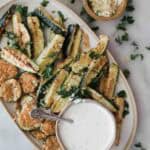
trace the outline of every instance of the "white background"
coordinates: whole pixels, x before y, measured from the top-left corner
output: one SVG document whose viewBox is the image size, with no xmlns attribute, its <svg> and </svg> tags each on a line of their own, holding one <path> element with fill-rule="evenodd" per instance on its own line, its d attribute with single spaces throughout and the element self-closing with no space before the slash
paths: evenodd
<svg viewBox="0 0 150 150">
<path fill-rule="evenodd" d="M 136 21 L 135 21 L 134 25 L 129 26 L 128 28 L 130 36 L 130 42 L 125 43 L 121 46 L 120 46 L 114 42 L 114 38 L 112 38 L 116 36 L 116 31 L 115 27 L 118 22 L 118 20 L 113 21 L 109 22 L 96 22 L 100 27 L 100 31 L 96 34 L 104 33 L 109 35 L 111 39 L 110 48 L 113 55 L 120 65 L 122 69 L 127 68 L 130 70 L 131 74 L 129 80 L 130 85 L 134 93 L 138 109 L 139 123 L 136 138 L 134 143 L 138 142 L 142 142 L 144 147 L 147 149 L 150 149 L 150 141 L 149 143 L 150 135 L 150 88 L 150 51 L 146 50 L 144 46 L 150 46 L 150 0 L 134 0 L 134 5 L 136 9 L 133 14 Z M 3 108 L 0 103 L 0 150 L 31 150 L 35 149 L 27 139 L 21 133 L 13 123 L 13 121 L 9 118 L 7 114 Z M 129 57 L 132 52 L 133 54 L 133 48 L 130 43 L 133 41 L 137 41 L 140 46 L 139 53 L 144 54 L 144 60 L 142 61 L 138 59 L 134 61 L 130 61 Z M 81 6 L 81 3 L 77 0 L 76 0 L 76 4 L 72 5 L 68 2 L 71 0 L 59 0 L 66 4 L 79 14 Z M 0 0 L 0 5 L 1 5 L 9 0 Z M 134 150 L 133 146 L 130 150 Z"/>
</svg>

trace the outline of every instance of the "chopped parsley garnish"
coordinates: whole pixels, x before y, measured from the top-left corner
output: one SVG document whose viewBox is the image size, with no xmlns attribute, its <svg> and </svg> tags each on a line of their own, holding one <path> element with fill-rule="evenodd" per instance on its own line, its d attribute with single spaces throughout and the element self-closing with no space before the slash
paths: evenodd
<svg viewBox="0 0 150 150">
<path fill-rule="evenodd" d="M 117 25 L 117 29 L 120 30 L 126 31 L 126 27 L 124 23 L 120 23 Z"/>
<path fill-rule="evenodd" d="M 22 74 L 24 72 L 18 72 L 15 77 L 18 79 L 19 79 L 19 78 Z"/>
<path fill-rule="evenodd" d="M 118 92 L 117 95 L 119 97 L 123 98 L 123 99 L 125 103 L 123 115 L 123 119 L 124 118 L 129 114 L 129 105 L 127 101 L 124 99 L 128 96 L 127 95 L 125 90 L 122 90 Z"/>
<path fill-rule="evenodd" d="M 17 5 L 16 10 L 17 11 L 21 14 L 22 18 L 22 22 L 26 24 L 26 20 L 28 15 L 28 7 L 27 6 Z"/>
<path fill-rule="evenodd" d="M 122 37 L 122 41 L 128 41 L 129 40 L 129 36 L 127 32 L 126 32 L 122 35 L 121 39 Z"/>
<path fill-rule="evenodd" d="M 115 39 L 115 40 L 120 46 L 122 43 L 122 41 L 121 36 L 118 35 Z"/>
<path fill-rule="evenodd" d="M 126 92 L 123 90 L 122 90 L 118 92 L 117 95 L 119 97 L 126 98 L 127 96 Z"/>
<path fill-rule="evenodd" d="M 27 6 L 17 5 L 16 10 L 17 11 L 24 17 L 26 17 L 28 12 L 28 7 Z"/>
<path fill-rule="evenodd" d="M 146 148 L 144 148 L 142 143 L 140 142 L 139 142 L 135 144 L 134 143 L 134 147 L 138 148 L 140 150 L 146 150 Z"/>
<path fill-rule="evenodd" d="M 47 65 L 45 69 L 42 74 L 43 74 L 43 78 L 46 79 L 51 77 L 52 75 L 54 65 L 52 64 L 48 64 L 50 65 Z"/>
<path fill-rule="evenodd" d="M 129 113 L 129 105 L 127 101 L 125 99 L 125 106 L 123 114 L 123 118 L 125 118 Z"/>
<path fill-rule="evenodd" d="M 96 51 L 91 51 L 89 55 L 90 58 L 93 59 L 98 59 L 100 56 L 101 55 L 95 52 Z"/>
<path fill-rule="evenodd" d="M 141 142 L 139 142 L 134 145 L 134 146 L 138 148 L 141 148 L 142 146 Z"/>
<path fill-rule="evenodd" d="M 58 92 L 56 92 L 60 95 L 61 95 L 62 98 L 65 98 L 70 96 L 74 93 L 76 93 L 76 92 L 78 89 L 79 88 L 75 86 L 71 87 L 71 89 L 67 91 L 65 88 L 65 87 L 62 86 Z"/>
<path fill-rule="evenodd" d="M 6 31 L 6 36 L 8 39 L 7 43 L 9 47 L 16 49 L 18 49 L 22 51 L 24 51 L 24 49 L 21 49 L 20 45 L 19 44 L 17 36 L 12 32 Z"/>
<path fill-rule="evenodd" d="M 130 57 L 131 60 L 137 60 L 135 59 L 140 58 L 142 61 L 144 59 L 144 55 L 142 54 L 131 54 Z"/>
<path fill-rule="evenodd" d="M 130 44 L 135 48 L 133 49 L 138 50 L 139 49 L 139 45 L 137 44 L 138 43 L 134 41 Z"/>
<path fill-rule="evenodd" d="M 117 29 L 120 30 L 126 31 L 127 29 L 127 25 L 129 24 L 133 24 L 135 20 L 134 19 L 132 16 L 124 16 L 121 20 L 121 22 L 117 25 Z"/>
<path fill-rule="evenodd" d="M 50 58 L 56 57 L 58 54 L 57 52 L 52 52 L 54 53 L 51 53 L 47 56 Z"/>
<path fill-rule="evenodd" d="M 129 36 L 127 32 L 124 33 L 124 34 L 120 36 L 119 34 L 118 37 L 115 38 L 115 41 L 119 44 L 121 45 L 123 42 L 124 41 L 128 41 L 129 40 Z"/>
<path fill-rule="evenodd" d="M 75 0 L 70 0 L 70 3 L 74 4 L 75 2 Z"/>
<path fill-rule="evenodd" d="M 89 85 L 90 87 L 96 90 L 97 90 L 98 86 L 99 88 L 100 81 L 102 78 L 103 77 L 107 75 L 108 71 L 108 66 L 106 65 L 101 69 L 103 70 L 101 70 L 97 73 L 96 77 L 95 77 L 92 79 L 90 84 Z"/>
<path fill-rule="evenodd" d="M 125 25 L 129 24 L 133 24 L 135 21 L 133 17 L 131 16 L 126 16 L 128 15 L 125 16 L 121 19 L 122 23 L 126 24 Z"/>
<path fill-rule="evenodd" d="M 126 11 L 131 12 L 135 10 L 134 6 L 130 5 L 128 5 L 126 9 Z"/>
<path fill-rule="evenodd" d="M 41 3 L 42 6 L 45 7 L 49 4 L 49 0 L 43 0 Z"/>
<path fill-rule="evenodd" d="M 128 3 L 126 9 L 127 12 L 131 12 L 135 10 L 135 9 L 132 3 L 133 1 L 132 0 L 128 0 Z"/>
<path fill-rule="evenodd" d="M 78 93 L 76 97 L 79 98 L 89 98 L 91 94 L 90 91 L 89 92 L 86 88 L 82 88 L 84 89 L 81 89 Z"/>
<path fill-rule="evenodd" d="M 88 71 L 88 67 L 85 67 L 79 71 L 82 73 L 84 73 Z"/>
<path fill-rule="evenodd" d="M 64 14 L 60 11 L 57 12 L 63 24 L 66 20 L 68 19 L 66 18 L 65 18 Z"/>
<path fill-rule="evenodd" d="M 148 46 L 144 48 L 148 49 L 146 50 L 150 50 L 150 46 Z"/>
<path fill-rule="evenodd" d="M 127 29 L 128 25 L 130 25 L 134 23 L 135 21 L 133 17 L 132 15 L 131 17 L 131 13 L 134 9 L 133 4 L 132 6 L 132 1 L 130 1 L 132 0 L 128 1 L 127 9 L 125 14 L 122 18 L 119 23 L 116 27 L 116 28 L 119 32 L 115 39 L 116 42 L 121 45 L 121 43 L 122 45 L 124 41 L 128 41 L 129 39 L 129 35 Z M 122 34 L 124 35 L 121 35 Z"/>
<path fill-rule="evenodd" d="M 41 85 L 40 86 L 37 92 L 37 105 L 38 107 L 43 106 L 45 105 L 44 98 L 47 91 L 47 90 L 54 79 L 55 79 L 56 75 L 51 76 L 50 78 L 47 78 L 49 79 L 45 81 L 47 82 L 45 82 Z"/>
<path fill-rule="evenodd" d="M 125 77 L 128 78 L 130 75 L 130 71 L 128 69 L 124 69 L 123 72 Z"/>
<path fill-rule="evenodd" d="M 25 48 L 24 48 L 19 44 L 19 40 L 17 36 L 16 37 L 16 33 L 15 35 L 14 33 L 9 31 L 5 31 L 7 39 L 8 40 L 7 43 L 9 47 L 19 50 L 25 54 L 26 54 L 26 48 L 33 43 L 29 42 L 27 42 L 25 46 Z"/>
<path fill-rule="evenodd" d="M 93 27 L 90 28 L 95 32 L 99 30 L 99 26 L 95 26 Z"/>
<path fill-rule="evenodd" d="M 80 13 L 81 16 L 85 17 L 85 18 L 88 23 L 89 24 L 95 21 L 91 16 L 89 16 L 83 6 Z M 84 18 L 83 17 L 83 19 L 84 19 Z"/>
<path fill-rule="evenodd" d="M 16 38 L 16 35 L 12 32 L 6 31 L 6 34 L 7 38 L 11 39 L 12 40 Z"/>
</svg>

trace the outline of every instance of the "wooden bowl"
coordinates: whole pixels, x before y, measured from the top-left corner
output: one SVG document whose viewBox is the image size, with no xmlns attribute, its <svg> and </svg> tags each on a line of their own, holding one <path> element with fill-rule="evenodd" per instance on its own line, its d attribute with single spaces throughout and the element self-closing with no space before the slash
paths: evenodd
<svg viewBox="0 0 150 150">
<path fill-rule="evenodd" d="M 96 20 L 100 20 L 107 21 L 116 19 L 121 16 L 122 16 L 126 8 L 128 0 L 122 0 L 121 4 L 119 5 L 117 9 L 115 14 L 112 16 L 107 17 L 103 16 L 97 16 L 89 5 L 88 0 L 82 0 L 83 4 L 84 7 L 87 12 L 90 16 Z"/>
</svg>

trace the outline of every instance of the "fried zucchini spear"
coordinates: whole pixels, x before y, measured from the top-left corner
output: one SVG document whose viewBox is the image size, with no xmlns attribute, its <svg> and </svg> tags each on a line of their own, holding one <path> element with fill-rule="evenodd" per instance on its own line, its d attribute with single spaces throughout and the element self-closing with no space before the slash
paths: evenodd
<svg viewBox="0 0 150 150">
<path fill-rule="evenodd" d="M 105 107 L 112 112 L 117 112 L 117 106 L 115 105 L 116 104 L 111 101 L 107 99 L 100 94 L 96 91 L 90 88 L 91 87 L 86 87 L 88 88 L 86 89 L 91 97 L 92 98 L 101 104 Z"/>
<path fill-rule="evenodd" d="M 1 38 L 3 33 L 4 33 L 6 27 L 9 23 L 10 22 L 12 17 L 15 12 L 16 8 L 16 5 L 12 5 L 8 10 L 2 17 L 1 19 L 0 17 L 0 38 Z"/>
<path fill-rule="evenodd" d="M 109 40 L 108 36 L 104 35 L 100 35 L 100 40 L 97 46 L 94 48 L 88 51 L 89 57 L 94 60 L 98 59 L 100 56 L 106 54 L 106 50 L 107 50 Z"/>
<path fill-rule="evenodd" d="M 107 77 L 103 77 L 105 78 L 101 81 L 99 89 L 101 93 L 102 92 L 108 99 L 113 99 L 114 97 L 114 95 L 118 79 L 119 75 L 119 69 L 118 65 L 114 64 L 111 64 L 109 68 L 108 76 Z"/>
<path fill-rule="evenodd" d="M 61 50 L 64 40 L 64 37 L 60 35 L 56 35 L 54 38 L 42 52 L 36 60 L 36 61 L 40 68 L 40 72 L 42 73 L 46 68 L 48 64 L 49 65 L 55 62 L 55 61 L 59 56 L 59 54 Z"/>
<path fill-rule="evenodd" d="M 22 70 L 33 73 L 37 73 L 39 71 L 39 67 L 30 59 L 24 54 L 19 50 L 7 47 L 4 48 L 3 47 L 0 53 L 1 58 L 2 58 L 11 64 L 15 66 L 16 66 Z"/>
<path fill-rule="evenodd" d="M 27 29 L 23 23 L 22 22 L 22 17 L 20 12 L 18 11 L 16 11 L 12 18 L 13 27 L 13 31 L 16 36 L 17 36 L 19 45 L 21 48 L 26 50 L 28 52 L 26 52 L 29 57 L 31 57 L 32 53 L 31 55 L 31 44 L 30 46 L 31 39 L 30 35 Z"/>
<path fill-rule="evenodd" d="M 65 31 L 65 29 L 62 25 L 58 24 L 60 23 L 56 21 L 49 13 L 44 7 L 40 6 L 40 7 L 34 10 L 33 15 L 37 16 L 44 24 L 57 34 L 59 34 L 64 35 Z"/>
<path fill-rule="evenodd" d="M 38 57 L 44 48 L 44 36 L 40 26 L 40 22 L 38 18 L 37 17 L 29 16 L 27 19 L 28 27 L 31 33 L 32 37 L 34 52 L 33 50 L 33 55 L 35 59 Z"/>
<path fill-rule="evenodd" d="M 60 72 L 56 77 L 52 83 L 50 87 L 47 91 L 47 95 L 46 93 L 44 100 L 45 104 L 46 107 L 50 107 L 54 102 L 56 98 L 56 95 L 58 95 L 57 92 L 61 86 L 68 75 L 68 72 L 64 70 L 61 70 Z"/>
<path fill-rule="evenodd" d="M 78 54 L 80 52 L 80 48 L 82 36 L 82 32 L 83 33 L 79 25 L 76 24 L 76 25 L 73 24 L 72 26 L 72 24 L 68 26 L 68 28 L 67 35 L 66 35 L 64 43 L 62 48 L 63 52 L 64 58 L 69 57 L 67 56 L 75 58 Z"/>
<path fill-rule="evenodd" d="M 119 97 L 116 97 L 115 102 L 118 107 L 118 111 L 115 113 L 116 123 L 117 130 L 115 142 L 116 145 L 119 145 L 120 141 L 120 137 L 122 125 L 123 119 L 123 114 L 125 106 L 125 102 L 123 98 Z"/>
<path fill-rule="evenodd" d="M 93 80 L 97 78 L 98 79 L 99 78 L 100 79 L 102 75 L 98 75 L 103 73 L 103 69 L 106 65 L 107 63 L 108 65 L 108 61 L 106 56 L 102 56 L 98 59 L 100 60 L 94 61 L 92 62 L 89 68 L 85 81 L 86 83 L 84 84 L 88 85 L 91 84 Z"/>
</svg>

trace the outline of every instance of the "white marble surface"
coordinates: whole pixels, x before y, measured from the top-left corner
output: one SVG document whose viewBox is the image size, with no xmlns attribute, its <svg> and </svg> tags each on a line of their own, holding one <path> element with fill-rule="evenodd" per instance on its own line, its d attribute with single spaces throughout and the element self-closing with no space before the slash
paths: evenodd
<svg viewBox="0 0 150 150">
<path fill-rule="evenodd" d="M 149 30 L 150 24 L 150 0 L 134 0 L 134 5 L 136 9 L 133 14 L 136 21 L 135 21 L 134 25 L 128 27 L 130 35 L 130 39 L 138 42 L 140 46 L 139 52 L 145 55 L 143 61 L 138 60 L 134 61 L 130 61 L 129 57 L 132 52 L 133 54 L 133 49 L 130 44 L 130 41 L 120 46 L 114 42 L 115 28 L 119 20 L 108 22 L 96 22 L 100 26 L 100 30 L 98 34 L 103 33 L 110 35 L 111 41 L 110 46 L 111 52 L 120 65 L 122 69 L 127 68 L 130 70 L 131 74 L 129 80 L 130 86 L 131 86 L 135 96 L 138 109 L 139 120 L 138 124 L 138 128 L 136 136 L 135 142 L 142 142 L 146 149 L 150 149 L 150 141 L 149 143 L 150 135 L 150 129 L 149 127 L 150 123 L 150 119 L 149 115 L 150 111 L 150 94 L 149 90 L 150 86 L 150 64 L 149 66 L 150 60 L 150 52 L 143 47 L 150 45 L 150 28 Z M 32 150 L 35 148 L 31 144 L 20 132 L 12 122 L 12 121 L 3 108 L 0 103 L 0 150 Z M 81 3 L 77 0 L 75 4 L 73 5 L 68 2 L 71 0 L 60 0 L 63 2 L 73 9 L 73 10 L 79 14 L 81 6 Z M 1 5 L 8 0 L 1 0 L 0 5 Z M 133 146 L 130 150 L 134 150 Z"/>
</svg>

